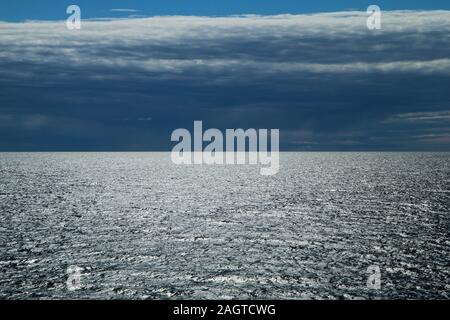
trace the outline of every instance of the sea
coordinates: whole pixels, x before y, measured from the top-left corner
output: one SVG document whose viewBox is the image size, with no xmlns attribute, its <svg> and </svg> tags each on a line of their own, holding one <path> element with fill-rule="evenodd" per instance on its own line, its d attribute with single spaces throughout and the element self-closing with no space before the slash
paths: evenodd
<svg viewBox="0 0 450 320">
<path fill-rule="evenodd" d="M 0 299 L 450 299 L 450 153 L 350 152 L 284 152 L 280 154 L 280 171 L 274 176 L 262 176 L 258 165 L 176 165 L 171 162 L 170 153 L 145 153 L 50 152 L 46 153 L 0 153 Z"/>
</svg>

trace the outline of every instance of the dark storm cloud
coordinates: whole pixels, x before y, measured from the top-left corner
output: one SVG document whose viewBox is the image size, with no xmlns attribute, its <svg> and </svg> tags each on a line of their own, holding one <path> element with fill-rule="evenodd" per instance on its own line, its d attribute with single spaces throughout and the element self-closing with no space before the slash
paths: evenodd
<svg viewBox="0 0 450 320">
<path fill-rule="evenodd" d="M 316 150 L 413 149 L 450 150 L 448 114 L 450 97 L 450 13 L 438 11 L 423 12 L 384 12 L 382 30 L 369 31 L 366 27 L 366 14 L 353 12 L 293 16 L 289 15 L 264 17 L 254 16 L 218 18 L 194 17 L 162 17 L 139 19 L 83 22 L 81 31 L 68 31 L 63 22 L 32 22 L 17 24 L 0 24 L 0 149 L 166 150 L 171 148 L 169 139 L 171 131 L 180 127 L 191 128 L 193 120 L 203 120 L 206 127 L 231 128 L 238 127 L 281 128 L 281 148 L 292 150 Z"/>
</svg>

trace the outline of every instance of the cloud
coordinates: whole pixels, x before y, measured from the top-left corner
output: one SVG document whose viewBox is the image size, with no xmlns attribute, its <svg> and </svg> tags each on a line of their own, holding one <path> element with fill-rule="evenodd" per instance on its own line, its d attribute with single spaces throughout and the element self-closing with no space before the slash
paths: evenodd
<svg viewBox="0 0 450 320">
<path fill-rule="evenodd" d="M 115 8 L 117 9 L 112 9 L 109 11 L 113 12 L 117 12 L 132 13 L 136 13 L 141 12 L 141 10 L 133 9 L 127 9 Z"/>
<path fill-rule="evenodd" d="M 46 127 L 56 135 L 58 119 L 63 119 L 77 141 L 76 147 L 106 145 L 121 149 L 138 144 L 153 148 L 168 148 L 170 131 L 179 127 L 189 127 L 195 119 L 204 120 L 205 126 L 222 128 L 239 127 L 281 128 L 282 145 L 287 149 L 307 148 L 318 149 L 356 148 L 361 149 L 406 149 L 427 142 L 417 136 L 425 129 L 434 129 L 428 134 L 439 134 L 448 116 L 450 77 L 450 11 L 401 11 L 383 12 L 382 30 L 368 30 L 366 26 L 366 12 L 347 12 L 304 15 L 201 17 L 178 16 L 135 19 L 82 20 L 82 30 L 67 30 L 63 21 L 49 22 L 0 23 L 0 114 L 10 115 L 14 121 L 38 114 L 47 119 L 32 129 Z M 102 135 L 89 137 L 76 131 L 78 124 L 84 122 L 102 130 Z M 0 117 L 0 132 L 15 140 L 12 130 Z M 38 141 L 39 135 L 34 134 L 35 139 L 17 140 L 16 144 L 42 144 L 52 140 Z M 123 119 L 146 119 L 152 114 L 152 127 L 145 121 L 123 121 Z M 74 142 L 69 140 L 63 141 L 70 147 Z M 23 126 L 20 130 L 32 130 Z"/>
<path fill-rule="evenodd" d="M 445 111 L 423 112 L 407 113 L 395 115 L 385 121 L 388 122 L 443 122 L 450 122 L 450 111 Z"/>
<path fill-rule="evenodd" d="M 148 72 L 160 72 L 171 75 L 204 71 L 208 73 L 223 74 L 223 78 L 232 81 L 241 77 L 234 70 L 244 70 L 254 76 L 270 76 L 274 73 L 297 73 L 301 72 L 322 73 L 391 73 L 395 72 L 441 74 L 450 74 L 450 49 L 448 45 L 450 26 L 450 13 L 443 11 L 425 12 L 386 12 L 383 16 L 383 30 L 371 31 L 366 28 L 366 14 L 359 12 L 328 13 L 309 15 L 248 16 L 213 18 L 207 17 L 157 17 L 142 19 L 99 21 L 84 21 L 82 31 L 69 31 L 59 22 L 1 23 L 0 61 L 27 62 L 39 64 L 69 64 L 75 66 L 102 66 L 106 68 L 125 69 Z M 111 9 L 122 12 L 135 9 Z"/>
<path fill-rule="evenodd" d="M 323 75 L 346 74 L 399 74 L 450 75 L 450 49 L 449 45 L 450 13 L 445 11 L 417 12 L 393 12 L 383 13 L 383 30 L 371 31 L 366 28 L 366 14 L 359 12 L 326 13 L 309 15 L 241 16 L 215 18 L 207 17 L 186 17 L 182 16 L 100 21 L 83 21 L 82 30 L 67 30 L 62 22 L 0 23 L 0 64 L 31 64 L 36 73 L 40 69 L 49 70 L 49 66 L 56 71 L 61 68 L 78 70 L 90 69 L 96 72 L 87 72 L 87 76 L 96 79 L 135 77 L 159 78 L 196 81 L 200 83 L 250 82 L 277 77 L 295 77 L 301 74 Z M 35 73 L 25 69 L 5 68 L 4 72 L 19 78 L 34 77 Z M 65 73 L 55 72 L 55 79 L 63 78 Z"/>
</svg>

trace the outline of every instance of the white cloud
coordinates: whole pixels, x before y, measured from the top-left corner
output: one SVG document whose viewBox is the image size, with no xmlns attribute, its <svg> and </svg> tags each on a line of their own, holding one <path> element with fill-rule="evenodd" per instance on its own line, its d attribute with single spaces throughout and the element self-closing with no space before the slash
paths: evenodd
<svg viewBox="0 0 450 320">
<path fill-rule="evenodd" d="M 141 12 L 141 10 L 134 9 L 130 9 L 116 8 L 117 9 L 112 9 L 109 11 L 113 12 L 117 12 L 130 13 L 134 13 Z"/>
<path fill-rule="evenodd" d="M 386 120 L 387 123 L 399 122 L 410 123 L 416 123 L 421 122 L 425 123 L 448 122 L 450 121 L 450 111 L 446 110 L 442 111 L 422 112 L 404 113 L 395 115 Z"/>
<path fill-rule="evenodd" d="M 450 59 L 445 54 L 438 56 L 431 51 L 429 57 L 412 53 L 431 50 L 429 42 L 437 40 L 423 38 L 426 32 L 439 32 L 442 41 L 450 40 L 450 12 L 442 11 L 410 12 L 406 11 L 383 12 L 383 30 L 369 31 L 366 27 L 366 14 L 359 12 L 324 13 L 311 15 L 239 16 L 214 18 L 181 16 L 101 21 L 83 21 L 82 30 L 67 30 L 63 22 L 0 23 L 0 61 L 31 62 L 39 64 L 57 63 L 75 65 L 91 65 L 118 68 L 134 68 L 154 72 L 177 73 L 194 69 L 205 69 L 212 72 L 245 68 L 249 72 L 265 74 L 276 72 L 303 72 L 326 73 L 363 72 L 403 72 L 450 73 Z M 398 44 L 389 40 L 391 36 L 398 39 L 402 34 L 411 47 L 404 49 L 404 43 Z M 448 47 L 438 49 L 444 53 L 450 51 Z M 122 11 L 135 9 L 112 9 Z"/>
</svg>

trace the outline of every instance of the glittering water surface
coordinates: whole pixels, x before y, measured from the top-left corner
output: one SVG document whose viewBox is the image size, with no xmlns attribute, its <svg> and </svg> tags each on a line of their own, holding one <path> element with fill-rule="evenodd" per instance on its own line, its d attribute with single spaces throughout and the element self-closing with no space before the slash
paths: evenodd
<svg viewBox="0 0 450 320">
<path fill-rule="evenodd" d="M 257 166 L 177 166 L 171 163 L 169 153 L 0 153 L 0 298 L 173 298 L 272 298 L 276 299 L 377 298 L 449 298 L 450 153 L 281 153 L 281 171 L 275 176 L 261 176 Z M 81 290 L 69 291 L 66 286 L 68 266 L 82 267 Z M 367 289 L 367 267 L 378 264 L 381 271 L 381 290 Z"/>
</svg>

